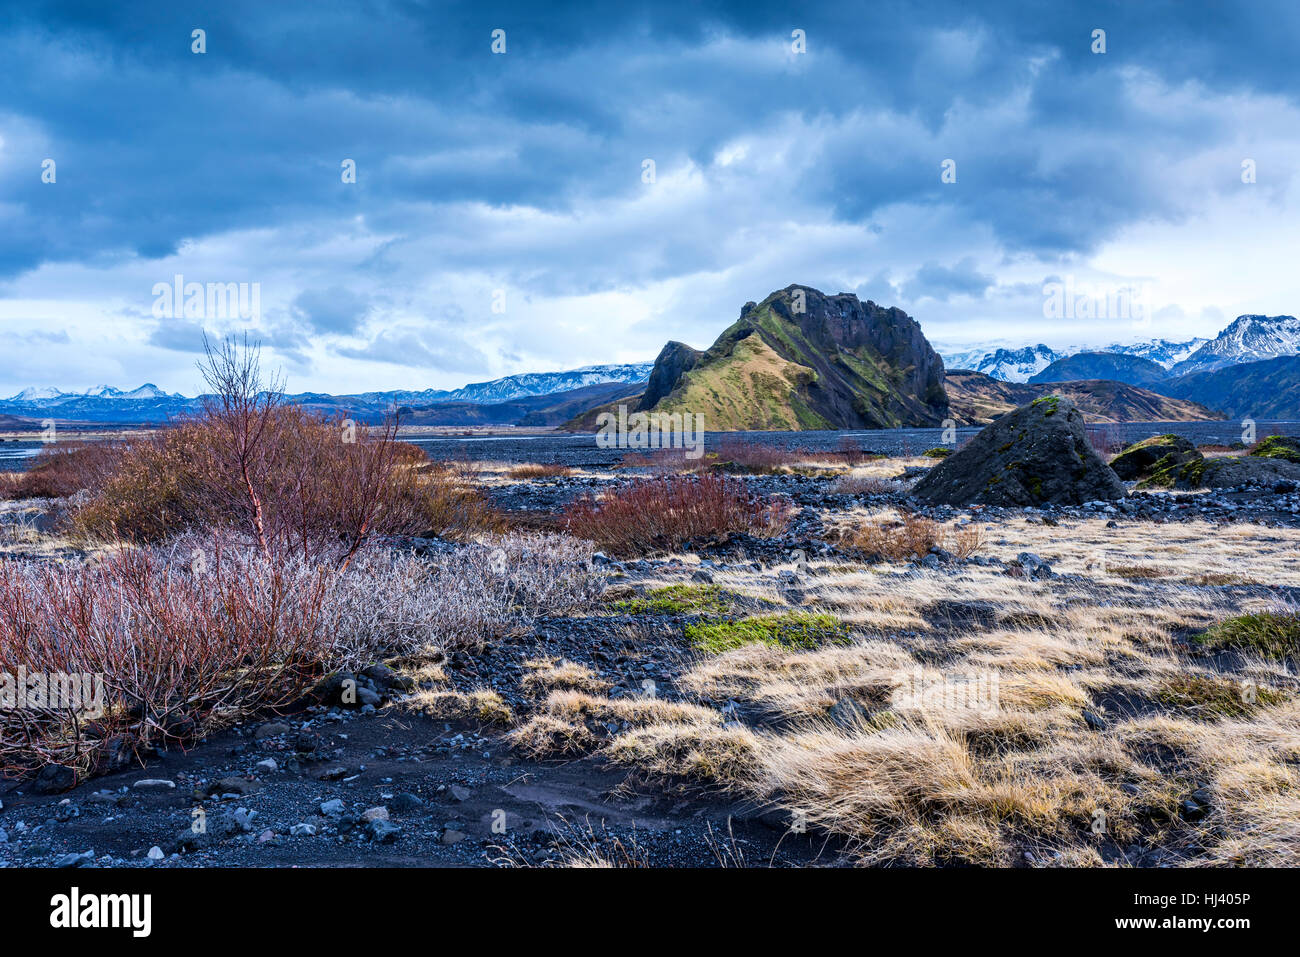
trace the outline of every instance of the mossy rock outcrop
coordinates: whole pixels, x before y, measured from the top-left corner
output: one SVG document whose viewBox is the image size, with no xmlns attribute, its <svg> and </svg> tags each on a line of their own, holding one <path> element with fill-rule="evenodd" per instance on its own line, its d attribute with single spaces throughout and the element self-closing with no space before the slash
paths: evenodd
<svg viewBox="0 0 1300 957">
<path fill-rule="evenodd" d="M 1291 436 L 1271 435 L 1261 440 L 1248 454 L 1253 457 L 1273 458 L 1282 460 L 1296 464 L 1300 464 L 1300 439 Z"/>
<path fill-rule="evenodd" d="M 1127 493 L 1124 485 L 1093 448 L 1085 434 L 1083 416 L 1071 400 L 1056 396 L 1047 396 L 1034 401 L 1000 418 L 926 474 L 913 489 L 913 496 L 926 503 L 962 505 L 975 504 L 1015 507 L 1084 503 L 1089 501 L 1122 499 Z"/>
<path fill-rule="evenodd" d="M 1281 483 L 1300 484 L 1300 464 L 1279 457 L 1255 457 L 1247 456 L 1214 458 L 1206 460 L 1196 485 L 1177 485 L 1188 488 L 1195 487 L 1222 488 L 1240 486 L 1253 486 L 1270 487 Z"/>
<path fill-rule="evenodd" d="M 1172 434 L 1165 434 L 1142 440 L 1127 447 L 1110 462 L 1110 467 L 1121 480 L 1130 481 L 1149 479 L 1156 471 L 1165 471 L 1202 458 L 1193 443 L 1183 437 Z"/>
</svg>

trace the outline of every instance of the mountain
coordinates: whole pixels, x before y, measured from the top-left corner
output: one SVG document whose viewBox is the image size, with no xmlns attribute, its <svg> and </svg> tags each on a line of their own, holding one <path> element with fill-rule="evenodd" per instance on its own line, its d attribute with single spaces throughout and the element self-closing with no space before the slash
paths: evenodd
<svg viewBox="0 0 1300 957">
<path fill-rule="evenodd" d="M 1290 316 L 1241 315 L 1214 339 L 1207 342 L 1185 359 L 1172 367 L 1170 375 L 1179 376 L 1216 370 L 1226 366 L 1300 353 L 1300 320 Z"/>
<path fill-rule="evenodd" d="M 604 382 L 562 392 L 514 399 L 499 403 L 478 403 L 465 401 L 432 403 L 426 406 L 404 410 L 400 419 L 404 425 L 458 426 L 463 425 L 510 425 L 544 427 L 561 425 L 593 405 L 620 401 L 628 402 L 639 396 L 644 387 L 641 383 Z"/>
<path fill-rule="evenodd" d="M 952 369 L 967 369 L 985 374 L 1002 381 L 1023 382 L 1047 367 L 1053 362 L 1070 354 L 1066 352 L 1059 352 L 1041 343 L 1034 346 L 1027 346 L 1019 349 L 999 348 L 991 352 L 976 350 L 944 357 L 945 367 Z"/>
<path fill-rule="evenodd" d="M 807 286 L 791 285 L 770 295 L 760 303 L 747 302 L 738 318 L 704 353 L 693 355 L 694 350 L 671 342 L 660 355 L 649 378 L 660 397 L 646 408 L 659 413 L 702 413 L 708 430 L 746 430 L 865 429 L 936 425 L 947 415 L 947 399 L 943 389 L 943 364 L 926 339 L 916 321 L 897 308 L 886 308 L 845 293 L 829 296 Z"/>
<path fill-rule="evenodd" d="M 488 419 L 498 423 L 513 421 L 504 407 L 484 414 L 469 407 L 479 405 L 499 405 L 532 397 L 564 396 L 585 388 L 604 385 L 639 386 L 626 392 L 638 394 L 652 371 L 653 362 L 589 366 L 564 372 L 520 374 L 468 385 L 455 390 L 398 390 L 337 396 L 325 393 L 303 393 L 286 396 L 288 402 L 328 415 L 352 415 L 367 422 L 379 419 L 394 407 L 422 408 L 443 402 L 450 408 L 427 419 L 449 420 L 444 424 L 470 424 Z M 149 382 L 128 392 L 102 384 L 83 393 L 64 392 L 56 388 L 27 388 L 6 400 L 0 400 L 0 412 L 38 418 L 53 417 L 66 421 L 105 423 L 157 424 L 197 411 L 202 399 L 167 393 Z M 561 407 L 564 400 L 514 407 L 520 416 L 534 414 L 539 407 Z"/>
<path fill-rule="evenodd" d="M 1229 417 L 1238 418 L 1300 420 L 1300 356 L 1285 356 L 1265 360 L 1231 365 L 1212 371 L 1198 372 L 1168 380 L 1159 386 L 1166 395 L 1193 400 L 1221 411 Z"/>
<path fill-rule="evenodd" d="M 1186 359 L 1199 348 L 1210 340 L 1202 338 L 1194 338 L 1183 342 L 1174 342 L 1164 339 L 1157 339 L 1149 341 L 1124 345 L 1113 344 L 1100 351 L 1136 356 L 1153 361 L 1166 370 Z"/>
<path fill-rule="evenodd" d="M 1154 361 L 1138 356 L 1104 352 L 1082 352 L 1055 361 L 1040 372 L 1028 379 L 1030 383 L 1062 382 L 1094 379 L 1115 381 L 1144 387 L 1167 377 L 1166 369 Z"/>
<path fill-rule="evenodd" d="M 185 399 L 180 393 L 169 394 L 150 383 L 146 383 L 138 388 L 127 392 L 105 385 L 98 386 L 83 393 L 69 393 L 50 387 L 41 388 L 30 387 L 5 400 L 8 403 L 27 403 L 38 404 L 43 408 L 53 408 L 87 399 L 122 400 Z"/>
<path fill-rule="evenodd" d="M 961 424 L 986 425 L 995 419 L 1037 398 L 1049 395 L 1057 395 L 1071 399 L 1092 423 L 1151 421 L 1189 421 L 1222 419 L 1223 415 L 1195 402 L 1170 397 L 1139 387 L 1119 382 L 1103 380 L 1088 380 L 1047 383 L 1014 383 L 997 380 L 984 374 L 961 370 L 946 372 L 945 381 L 952 416 Z"/>
<path fill-rule="evenodd" d="M 652 361 L 626 364 L 593 365 L 565 372 L 547 373 L 523 373 L 481 383 L 472 383 L 444 394 L 440 401 L 496 403 L 532 396 L 550 395 L 589 386 L 610 383 L 644 383 L 650 375 L 653 368 Z"/>
</svg>

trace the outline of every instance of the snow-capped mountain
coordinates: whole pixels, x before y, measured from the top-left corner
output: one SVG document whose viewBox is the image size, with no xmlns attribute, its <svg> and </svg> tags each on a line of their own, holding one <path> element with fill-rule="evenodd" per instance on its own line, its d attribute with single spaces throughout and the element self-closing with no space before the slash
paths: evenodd
<svg viewBox="0 0 1300 957">
<path fill-rule="evenodd" d="M 9 398 L 7 402 L 18 402 L 37 403 L 48 406 L 57 405 L 84 399 L 123 400 L 172 399 L 185 399 L 180 393 L 170 394 L 150 383 L 145 384 L 131 391 L 124 391 L 105 385 L 97 386 L 84 392 L 67 392 L 51 387 L 29 387 Z"/>
<path fill-rule="evenodd" d="M 469 403 L 487 405 L 566 392 L 588 386 L 619 383 L 632 384 L 647 381 L 654 362 L 637 363 L 597 365 L 556 373 L 523 373 L 485 382 L 469 384 L 456 390 L 401 390 L 337 396 L 321 393 L 305 393 L 286 396 L 287 401 L 328 412 L 347 412 L 371 419 L 380 418 L 394 406 L 423 407 L 444 403 Z M 83 392 L 64 392 L 56 388 L 27 388 L 6 400 L 0 398 L 0 413 L 31 417 L 51 416 L 67 421 L 157 423 L 197 410 L 201 400 L 170 393 L 148 383 L 128 392 L 104 384 Z"/>
<path fill-rule="evenodd" d="M 494 403 L 532 396 L 548 395 L 596 384 L 613 383 L 634 383 L 648 380 L 654 362 L 624 364 L 594 365 L 564 372 L 550 373 L 523 373 L 485 382 L 469 384 L 445 394 L 440 401 L 465 401 L 479 403 Z"/>
<path fill-rule="evenodd" d="M 1216 370 L 1231 365 L 1300 354 L 1300 319 L 1290 316 L 1241 315 L 1214 339 L 1206 342 L 1185 359 L 1171 368 L 1171 375 L 1176 376 L 1197 372 Z"/>
<path fill-rule="evenodd" d="M 1212 340 L 1202 338 L 1195 338 L 1182 342 L 1177 342 L 1161 339 L 1124 345 L 1112 344 L 1099 351 L 1116 353 L 1135 356 L 1153 361 L 1167 369 L 1185 360 L 1202 346 Z"/>
<path fill-rule="evenodd" d="M 1040 372 L 1053 362 L 1082 353 L 1115 353 L 1149 360 L 1166 369 L 1171 377 L 1202 371 L 1211 371 L 1230 365 L 1300 354 L 1300 320 L 1290 316 L 1242 315 L 1213 339 L 1195 338 L 1184 341 L 1160 339 L 1124 344 L 1114 343 L 1104 346 L 1070 346 L 1054 348 L 1041 344 L 1019 348 L 1002 347 L 943 352 L 946 369 L 972 369 L 1004 381 L 1023 382 Z"/>
<path fill-rule="evenodd" d="M 986 374 L 995 379 L 1012 382 L 1024 382 L 1058 359 L 1066 357 L 1070 352 L 1056 351 L 1042 343 L 1017 349 L 999 348 L 991 352 L 974 351 L 943 355 L 945 369 L 969 369 Z"/>
</svg>

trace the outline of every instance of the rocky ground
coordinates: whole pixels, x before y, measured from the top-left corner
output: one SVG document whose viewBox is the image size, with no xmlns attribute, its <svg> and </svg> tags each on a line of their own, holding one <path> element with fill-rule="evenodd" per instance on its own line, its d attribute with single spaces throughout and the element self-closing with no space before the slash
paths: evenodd
<svg viewBox="0 0 1300 957">
<path fill-rule="evenodd" d="M 6 782 L 0 789 L 0 866 L 530 866 L 573 862 L 589 852 L 655 865 L 834 865 L 854 862 L 846 843 L 821 831 L 791 831 L 790 814 L 697 781 L 665 779 L 591 753 L 561 760 L 530 760 L 513 748 L 504 725 L 490 720 L 435 717 L 413 705 L 422 688 L 380 670 L 362 682 L 370 692 L 358 710 L 311 703 L 284 715 L 267 715 L 180 752 L 156 753 L 145 764 L 63 790 L 67 782 Z M 831 473 L 748 475 L 752 490 L 792 501 L 797 516 L 779 537 L 689 543 L 679 553 L 618 561 L 596 555 L 610 585 L 604 609 L 587 617 L 548 619 L 486 647 L 455 652 L 439 663 L 450 689 L 494 689 L 517 723 L 539 708 L 539 696 L 526 688 L 527 663 L 546 658 L 579 664 L 596 675 L 613 701 L 653 693 L 670 702 L 683 696 L 677 681 L 700 658 L 683 635 L 692 615 L 623 614 L 616 601 L 675 583 L 700 585 L 744 579 L 751 594 L 768 594 L 797 606 L 819 588 L 819 578 L 860 568 L 861 556 L 835 530 L 847 519 L 915 507 L 902 488 L 873 494 L 845 494 Z M 1300 529 L 1300 491 L 1290 482 L 1196 492 L 1133 492 L 1119 501 L 1027 508 L 928 506 L 918 512 L 958 527 L 974 524 L 986 529 L 989 547 L 963 560 L 941 547 L 890 572 L 938 590 L 975 572 L 1025 581 L 1078 598 L 1080 588 L 1105 605 L 1108 593 L 1087 579 L 1083 557 L 1073 554 L 1064 568 L 1049 546 L 1069 529 L 1087 529 L 1094 546 L 1112 536 L 1116 553 L 1183 528 L 1207 539 L 1215 528 L 1266 536 L 1269 529 Z M 622 470 L 524 482 L 496 481 L 488 487 L 493 503 L 508 511 L 554 512 L 576 497 L 637 478 Z M 1242 568 L 1246 579 L 1209 586 L 1155 575 L 1127 585 L 1156 595 L 1172 589 L 1217 589 L 1215 600 L 1236 606 L 1259 600 L 1294 603 L 1297 586 L 1288 578 L 1271 581 Z M 957 641 L 981 608 L 952 584 L 951 602 L 925 604 L 928 625 L 945 641 Z M 610 738 L 628 727 L 612 722 L 590 731 Z M 1136 849 L 1136 860 L 1162 864 L 1160 851 Z M 1118 697 L 1097 696 L 1097 708 L 1123 709 Z M 902 481 L 922 467 L 912 463 L 895 469 Z M 1211 800 L 1191 786 L 1183 801 Z M 896 636 L 903 643 L 917 639 L 914 630 Z"/>
</svg>

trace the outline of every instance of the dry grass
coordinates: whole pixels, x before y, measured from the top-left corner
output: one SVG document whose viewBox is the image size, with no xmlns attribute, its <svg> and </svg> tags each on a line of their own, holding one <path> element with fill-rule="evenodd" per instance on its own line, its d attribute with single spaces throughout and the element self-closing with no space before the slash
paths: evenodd
<svg viewBox="0 0 1300 957">
<path fill-rule="evenodd" d="M 985 532 L 980 524 L 968 523 L 946 527 L 934 520 L 909 512 L 895 512 L 898 517 L 841 526 L 841 541 L 865 554 L 891 561 L 909 561 L 922 558 L 936 548 L 944 548 L 964 560 L 980 551 L 985 543 Z"/>
<path fill-rule="evenodd" d="M 1295 574 L 1292 530 L 1172 524 L 1158 534 L 1079 522 L 1084 544 L 1138 552 L 1131 564 L 1161 569 L 1161 576 L 1119 574 L 1070 551 L 1059 529 L 1027 524 L 986 528 L 992 549 L 1009 557 L 1029 549 L 1086 577 L 1079 581 L 1029 581 L 985 565 L 909 574 L 885 566 L 821 566 L 809 580 L 807 604 L 852 626 L 852 643 L 806 649 L 754 644 L 698 659 L 676 682 L 686 701 L 611 702 L 590 696 L 557 696 L 517 734 L 535 755 L 594 752 L 667 779 L 706 782 L 787 812 L 794 823 L 839 836 L 862 863 L 1023 865 L 1090 866 L 1126 860 L 1131 848 L 1160 848 L 1174 864 L 1300 865 L 1300 681 L 1290 660 L 1245 649 L 1233 671 L 1221 673 L 1180 640 L 1241 612 L 1253 600 L 1192 583 L 1209 571 L 1193 552 L 1209 552 L 1250 578 L 1261 574 L 1243 556 L 1284 578 Z M 763 572 L 730 572 L 723 586 L 780 601 L 779 589 Z M 1192 793 L 1211 795 L 1203 819 L 1187 818 L 1182 807 Z M 975 677 L 994 689 L 993 702 L 963 699 Z"/>
<path fill-rule="evenodd" d="M 573 469 L 557 464 L 525 463 L 510 468 L 506 474 L 511 479 L 517 481 L 524 481 L 559 478 L 573 476 Z"/>
</svg>

